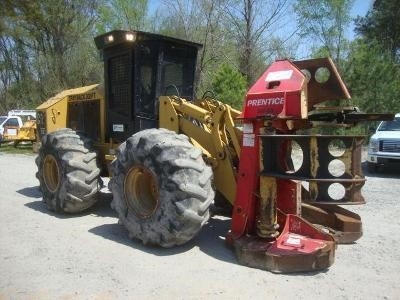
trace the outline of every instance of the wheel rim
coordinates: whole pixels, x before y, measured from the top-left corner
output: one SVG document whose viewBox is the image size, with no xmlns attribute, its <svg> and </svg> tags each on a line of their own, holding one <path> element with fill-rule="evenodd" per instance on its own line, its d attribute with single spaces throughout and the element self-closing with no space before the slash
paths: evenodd
<svg viewBox="0 0 400 300">
<path fill-rule="evenodd" d="M 60 171 L 58 166 L 57 161 L 53 155 L 46 155 L 43 165 L 43 174 L 44 182 L 48 190 L 53 193 L 58 189 L 60 181 Z"/>
<path fill-rule="evenodd" d="M 158 187 L 157 183 L 156 178 L 152 172 L 146 168 L 141 166 L 133 166 L 128 172 L 125 178 L 124 185 L 124 192 L 125 200 L 128 206 L 138 217 L 143 218 L 148 218 L 152 216 L 156 210 L 158 205 Z"/>
</svg>

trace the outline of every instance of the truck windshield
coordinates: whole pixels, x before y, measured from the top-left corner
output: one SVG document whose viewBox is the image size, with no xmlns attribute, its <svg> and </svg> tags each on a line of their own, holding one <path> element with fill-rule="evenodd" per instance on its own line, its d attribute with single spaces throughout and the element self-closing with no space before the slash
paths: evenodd
<svg viewBox="0 0 400 300">
<path fill-rule="evenodd" d="M 386 121 L 382 122 L 381 126 L 379 127 L 378 131 L 400 131 L 400 118 L 396 118 L 392 121 Z"/>
</svg>

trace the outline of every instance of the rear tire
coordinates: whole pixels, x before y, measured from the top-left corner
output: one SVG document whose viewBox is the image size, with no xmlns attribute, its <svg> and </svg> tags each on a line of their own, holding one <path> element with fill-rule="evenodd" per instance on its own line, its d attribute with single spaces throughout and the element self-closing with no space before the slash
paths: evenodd
<svg viewBox="0 0 400 300">
<path fill-rule="evenodd" d="M 36 175 L 39 181 L 43 196 L 43 200 L 47 205 L 48 209 L 56 212 L 73 213 L 81 212 L 91 207 L 97 200 L 97 195 L 100 185 L 100 170 L 97 165 L 97 156 L 95 152 L 89 150 L 88 143 L 74 131 L 70 129 L 62 129 L 51 133 L 44 136 L 36 160 L 38 171 Z"/>
<path fill-rule="evenodd" d="M 194 237 L 209 218 L 209 207 L 214 197 L 214 192 L 211 186 L 212 170 L 203 162 L 201 150 L 194 147 L 189 141 L 188 137 L 165 129 L 149 129 L 137 133 L 131 137 L 119 147 L 117 157 L 112 163 L 111 168 L 113 176 L 109 184 L 113 194 L 112 208 L 118 212 L 120 222 L 128 229 L 130 238 L 140 239 L 143 243 L 169 247 L 186 243 Z"/>
</svg>

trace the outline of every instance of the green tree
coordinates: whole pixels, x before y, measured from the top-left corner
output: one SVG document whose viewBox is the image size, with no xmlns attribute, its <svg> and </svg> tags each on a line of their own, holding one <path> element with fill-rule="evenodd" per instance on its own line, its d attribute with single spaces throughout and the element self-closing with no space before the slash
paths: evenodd
<svg viewBox="0 0 400 300">
<path fill-rule="evenodd" d="M 199 53 L 197 75 L 196 89 L 199 95 L 212 88 L 212 80 L 213 75 L 220 64 L 228 61 L 235 63 L 232 58 L 234 51 L 234 47 L 230 45 L 226 33 L 226 29 L 221 21 L 223 14 L 223 8 L 225 7 L 227 0 L 164 0 L 163 3 L 156 12 L 155 31 L 168 35 L 197 42 L 203 45 Z"/>
<path fill-rule="evenodd" d="M 241 73 L 227 64 L 222 64 L 217 72 L 213 78 L 213 90 L 216 94 L 216 98 L 221 101 L 230 105 L 235 108 L 240 109 L 242 108 L 244 97 L 246 92 L 246 88 L 247 84 L 246 79 Z"/>
<path fill-rule="evenodd" d="M 229 33 L 229 37 L 235 41 L 237 59 L 240 71 L 246 76 L 248 87 L 253 83 L 265 68 L 266 61 L 275 51 L 269 51 L 270 40 L 274 40 L 275 44 L 273 48 L 278 48 L 275 42 L 282 42 L 282 39 L 277 39 L 274 32 L 280 24 L 279 21 L 283 20 L 288 14 L 289 6 L 286 0 L 273 1 L 247 0 L 231 0 L 224 10 L 227 16 L 225 25 Z"/>
<path fill-rule="evenodd" d="M 285 47 L 288 37 L 275 38 L 275 31 L 287 21 L 289 5 L 287 0 L 271 1 L 247 0 L 164 0 L 156 15 L 156 30 L 161 33 L 191 40 L 203 44 L 199 57 L 199 94 L 212 88 L 212 78 L 222 64 L 229 64 L 246 76 L 248 86 L 264 71 L 266 63 L 274 56 L 288 56 Z"/>
<path fill-rule="evenodd" d="M 56 79 L 55 83 L 60 85 L 61 88 L 69 87 L 75 84 L 75 80 L 73 76 L 68 76 L 69 62 L 68 54 L 71 53 L 74 47 L 78 47 L 82 40 L 82 36 L 86 35 L 91 29 L 97 18 L 96 7 L 96 1 L 90 1 L 46 0 L 48 1 L 31 2 L 29 6 L 15 6 L 16 16 L 16 24 L 25 38 L 22 42 L 30 49 L 32 49 L 45 58 L 40 62 L 46 65 L 47 69 Z"/>
<path fill-rule="evenodd" d="M 391 60 L 391 55 L 389 51 L 384 52 L 378 43 L 369 41 L 364 39 L 357 39 L 352 44 L 350 50 L 346 68 L 347 72 L 343 75 L 352 95 L 353 104 L 360 107 L 363 111 L 370 112 L 396 112 L 400 111 L 400 87 L 399 83 L 400 73 L 400 66 Z"/>
<path fill-rule="evenodd" d="M 366 17 L 359 17 L 355 20 L 356 28 L 359 38 L 352 43 L 348 59 L 345 76 L 353 96 L 354 102 L 367 112 L 400 112 L 400 87 L 399 83 L 400 75 L 400 67 L 399 63 L 400 55 L 400 8 L 397 1 L 389 0 L 376 0 L 373 7 L 367 14 Z"/>
<path fill-rule="evenodd" d="M 310 40 L 314 54 L 318 53 L 330 56 L 336 63 L 341 70 L 342 68 L 342 63 L 345 59 L 348 45 L 348 41 L 345 37 L 345 31 L 350 23 L 351 19 L 350 15 L 350 11 L 353 4 L 353 0 L 323 0 L 319 1 L 307 0 L 298 0 L 293 9 L 297 12 L 297 20 L 301 37 Z"/>
<path fill-rule="evenodd" d="M 132 30 L 146 30 L 147 24 L 148 0 L 137 0 L 133 1 L 129 0 L 101 0 L 103 1 L 99 8 L 99 12 L 100 20 L 97 25 L 97 31 L 99 34 L 107 32 L 113 30 L 117 29 Z"/>
<path fill-rule="evenodd" d="M 30 61 L 27 52 L 20 41 L 16 41 L 5 35 L 4 35 L 0 37 L 0 113 L 2 114 L 7 111 L 9 107 L 15 106 L 15 108 L 22 107 L 28 104 L 27 101 L 26 93 L 31 87 L 34 95 L 35 87 L 31 84 L 34 79 L 32 79 Z"/>
<path fill-rule="evenodd" d="M 58 91 L 99 81 L 102 74 L 99 70 L 97 60 L 97 52 L 93 44 L 93 27 L 97 18 L 97 9 L 98 1 L 70 0 L 16 1 L 5 0 L 4 9 L 0 11 L 2 19 L 0 28 L 2 35 L 0 39 L 0 66 L 1 64 L 0 74 L 2 89 L 0 89 L 0 101 L 2 110 L 8 110 L 14 108 L 25 108 L 34 107 Z"/>
<path fill-rule="evenodd" d="M 369 11 L 365 17 L 358 17 L 355 21 L 355 31 L 367 40 L 374 41 L 378 41 L 381 48 L 391 54 L 392 59 L 400 60 L 400 6 L 398 0 L 378 0 L 374 2 L 373 9 Z"/>
</svg>

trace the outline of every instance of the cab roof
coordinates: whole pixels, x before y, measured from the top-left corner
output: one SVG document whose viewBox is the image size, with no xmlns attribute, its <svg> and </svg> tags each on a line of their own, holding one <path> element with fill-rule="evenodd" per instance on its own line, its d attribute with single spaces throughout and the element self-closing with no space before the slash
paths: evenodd
<svg viewBox="0 0 400 300">
<path fill-rule="evenodd" d="M 94 39 L 97 49 L 102 50 L 114 46 L 121 44 L 129 43 L 133 43 L 137 41 L 164 41 L 169 43 L 173 43 L 181 45 L 194 47 L 199 49 L 203 46 L 200 44 L 185 40 L 157 34 L 140 31 L 113 30 L 98 36 Z"/>
</svg>

